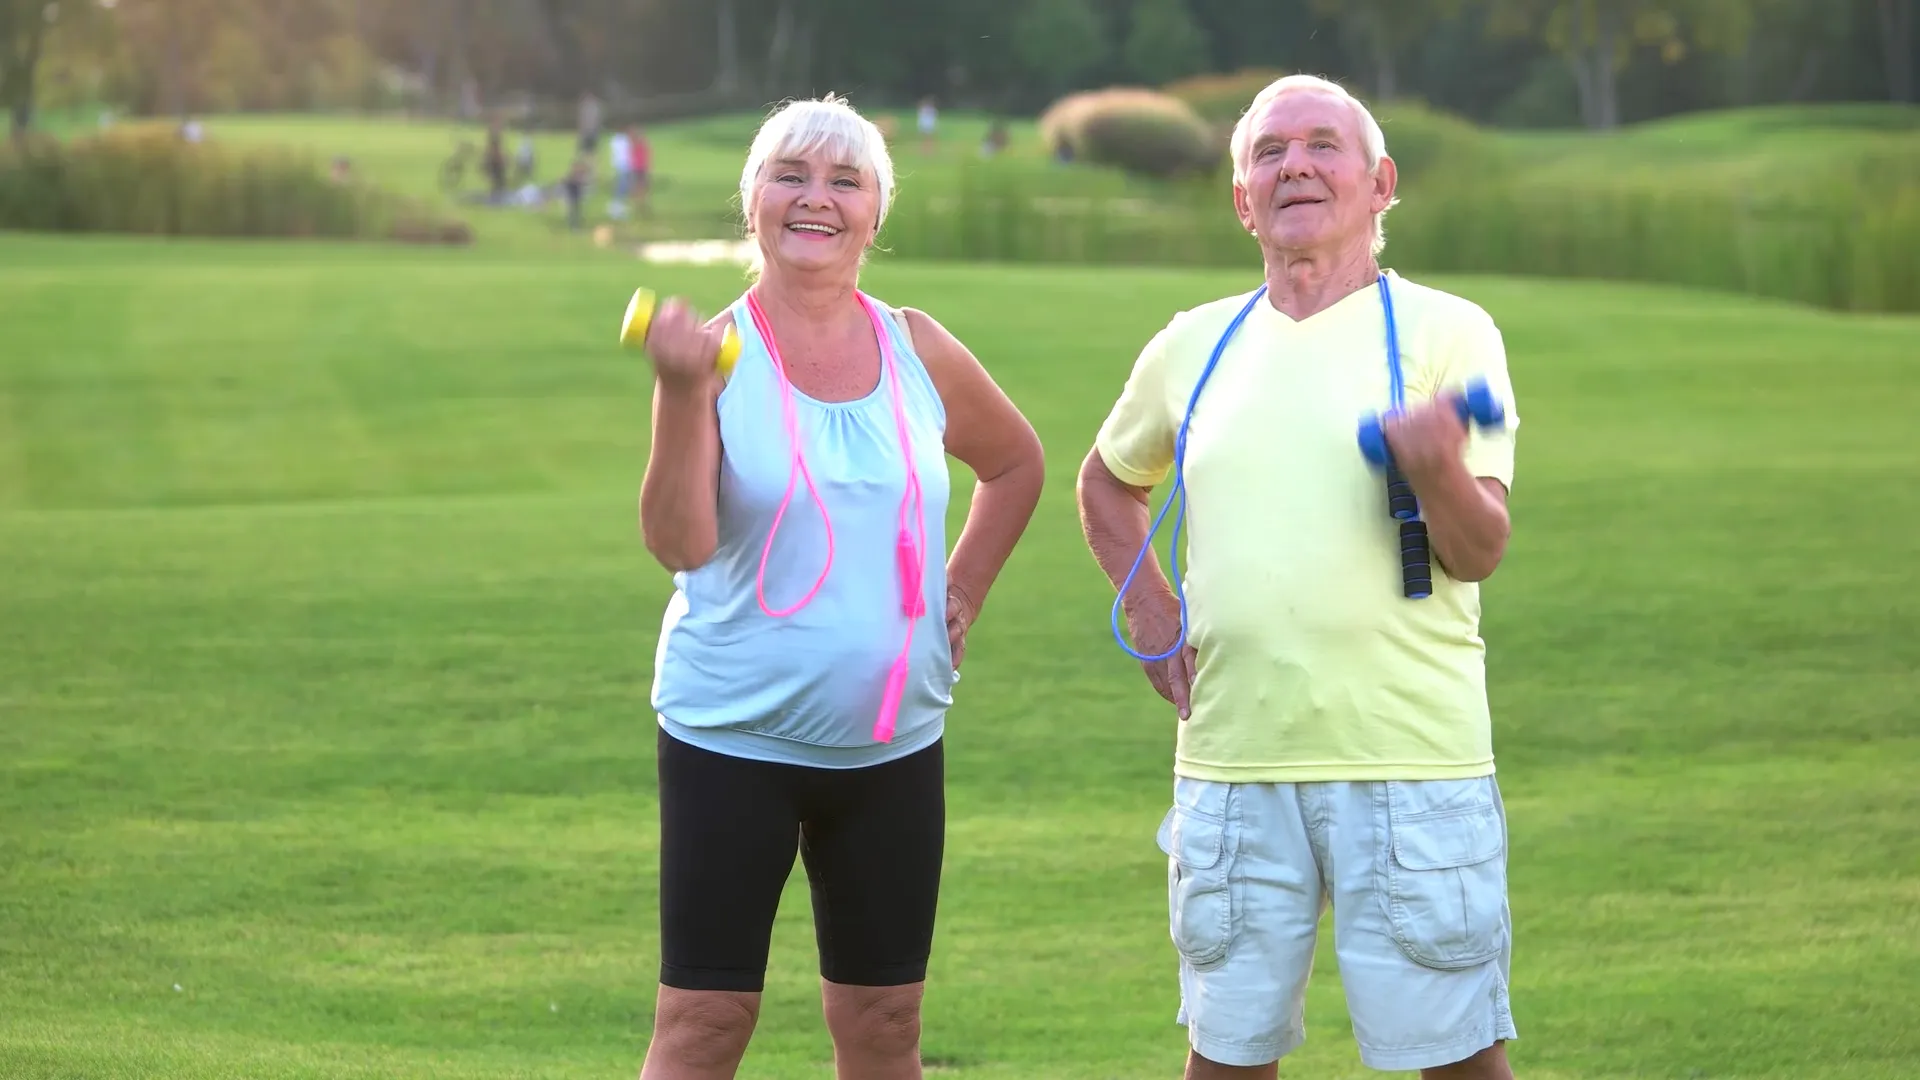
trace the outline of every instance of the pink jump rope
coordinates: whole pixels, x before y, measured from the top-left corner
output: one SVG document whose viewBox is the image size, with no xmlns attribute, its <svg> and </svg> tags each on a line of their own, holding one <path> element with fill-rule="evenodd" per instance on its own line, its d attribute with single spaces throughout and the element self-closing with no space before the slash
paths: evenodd
<svg viewBox="0 0 1920 1080">
<path fill-rule="evenodd" d="M 770 528 L 756 580 L 756 594 L 762 612 L 779 619 L 796 613 L 812 601 L 824 583 L 833 562 L 834 542 L 830 515 L 816 488 L 804 458 L 793 389 L 769 322 L 752 289 L 746 294 L 750 314 L 766 347 L 782 390 L 783 417 L 792 453 L 788 485 Z M 909 658 L 916 622 L 926 611 L 923 582 L 926 541 L 921 489 L 913 459 L 901 387 L 891 340 L 872 301 L 857 289 L 855 294 L 868 316 L 881 348 L 883 365 L 891 388 L 894 414 L 908 482 L 899 513 L 895 560 L 902 596 L 901 607 L 908 620 L 905 644 L 891 668 L 874 728 L 875 741 L 890 742 L 909 669 Z M 811 589 L 795 605 L 779 611 L 769 606 L 765 594 L 765 573 L 775 535 L 794 494 L 797 479 L 803 478 L 821 514 L 827 538 L 827 560 Z M 909 530 L 909 514 L 916 528 Z"/>
</svg>

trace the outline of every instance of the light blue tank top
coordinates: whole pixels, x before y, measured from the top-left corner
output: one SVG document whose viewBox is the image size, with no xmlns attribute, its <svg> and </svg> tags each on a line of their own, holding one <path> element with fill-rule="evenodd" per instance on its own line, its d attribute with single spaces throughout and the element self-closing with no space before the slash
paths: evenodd
<svg viewBox="0 0 1920 1080">
<path fill-rule="evenodd" d="M 895 548 L 906 478 L 889 379 L 883 365 L 875 389 L 853 402 L 823 402 L 793 391 L 805 463 L 832 520 L 834 548 L 832 568 L 811 603 L 779 619 L 762 612 L 755 589 L 761 558 L 790 476 L 791 454 L 782 408 L 783 389 L 743 297 L 732 309 L 743 350 L 717 404 L 722 447 L 718 497 L 718 548 L 706 565 L 676 575 L 656 655 L 652 703 L 666 732 L 694 746 L 739 757 L 819 767 L 861 767 L 903 757 L 939 740 L 956 680 L 946 633 L 946 520 L 951 483 L 944 446 L 945 408 L 909 337 L 883 307 L 881 321 L 892 343 L 922 495 L 925 530 L 924 614 L 915 621 L 908 675 L 891 742 L 875 742 L 873 729 L 890 670 L 904 643 L 908 620 L 902 609 Z M 800 476 L 768 556 L 764 588 L 767 606 L 779 612 L 797 603 L 818 579 L 828 551 L 822 517 Z"/>
</svg>

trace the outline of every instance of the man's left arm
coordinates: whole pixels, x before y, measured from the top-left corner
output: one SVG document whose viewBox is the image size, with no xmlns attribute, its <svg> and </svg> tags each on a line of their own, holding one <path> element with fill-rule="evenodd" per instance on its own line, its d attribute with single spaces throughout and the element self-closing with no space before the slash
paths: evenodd
<svg viewBox="0 0 1920 1080">
<path fill-rule="evenodd" d="M 1414 489 L 1428 532 L 1433 555 L 1448 575 L 1460 581 L 1477 582 L 1491 577 L 1505 555 L 1511 526 L 1507 503 L 1514 467 L 1514 439 L 1519 417 L 1513 398 L 1502 336 L 1490 317 L 1478 309 L 1457 331 L 1444 357 L 1439 380 L 1442 390 L 1433 400 L 1388 421 L 1384 430 L 1395 461 Z M 1455 400 L 1468 379 L 1483 377 L 1507 413 L 1503 429 L 1496 431 L 1470 430 L 1459 418 Z"/>
</svg>

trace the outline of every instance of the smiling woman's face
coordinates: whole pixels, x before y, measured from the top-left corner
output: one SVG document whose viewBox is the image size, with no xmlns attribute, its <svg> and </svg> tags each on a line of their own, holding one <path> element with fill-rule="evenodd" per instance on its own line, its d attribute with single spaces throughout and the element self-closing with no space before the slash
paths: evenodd
<svg viewBox="0 0 1920 1080">
<path fill-rule="evenodd" d="M 842 267 L 856 273 L 864 250 L 874 240 L 880 200 L 878 185 L 871 173 L 836 159 L 823 149 L 799 156 L 768 161 L 761 171 L 751 215 L 754 231 L 766 263 L 796 270 L 816 271 Z"/>
<path fill-rule="evenodd" d="M 1343 251 L 1357 244 L 1371 248 L 1374 218 L 1389 205 L 1395 176 L 1390 160 L 1383 158 L 1377 171 L 1370 176 L 1363 133 L 1354 105 L 1332 94 L 1310 89 L 1286 91 L 1265 104 L 1251 122 L 1243 179 L 1235 185 L 1235 202 L 1242 224 L 1272 248 L 1294 251 Z"/>
</svg>

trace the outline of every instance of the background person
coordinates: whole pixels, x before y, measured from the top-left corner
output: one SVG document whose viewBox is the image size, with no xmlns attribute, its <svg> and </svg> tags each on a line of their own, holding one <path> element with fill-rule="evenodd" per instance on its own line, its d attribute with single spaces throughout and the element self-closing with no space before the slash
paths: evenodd
<svg viewBox="0 0 1920 1080">
<path fill-rule="evenodd" d="M 798 850 L 811 881 L 825 1013 L 840 1077 L 879 1080 L 919 1076 L 919 1007 L 933 935 L 944 842 L 944 721 L 972 622 L 1033 511 L 1042 488 L 1043 454 L 1032 428 L 964 346 L 924 312 L 884 308 L 859 291 L 859 271 L 893 197 L 893 169 L 880 132 L 839 98 L 794 103 L 770 116 L 752 143 L 741 180 L 742 205 L 757 248 L 757 283 L 725 313 L 702 324 L 679 300 L 663 303 L 647 340 L 656 368 L 652 446 L 639 507 L 646 546 L 675 577 L 656 662 L 661 823 L 661 985 L 645 1080 L 732 1077 L 756 1022 L 776 907 Z M 947 557 L 948 452 L 979 477 L 965 528 Z M 745 347 L 724 384 L 712 365 L 729 322 Z M 881 729 L 891 665 L 899 665 L 901 700 L 890 737 Z"/>
<path fill-rule="evenodd" d="M 1148 535 L 1147 492 L 1168 477 L 1189 398 L 1216 344 L 1245 310 L 1197 405 L 1184 465 L 1194 546 L 1184 582 L 1192 641 L 1146 674 L 1179 713 L 1174 798 L 1157 839 L 1169 858 L 1170 933 L 1180 958 L 1181 1020 L 1190 1030 L 1189 1078 L 1275 1077 L 1275 1062 L 1304 1041 L 1303 1006 L 1321 912 L 1332 904 L 1337 960 L 1363 1062 L 1379 1070 L 1420 1070 L 1425 1077 L 1510 1077 L 1502 1042 L 1517 1037 L 1510 1006 L 1506 823 L 1494 772 L 1477 583 L 1493 573 L 1505 552 L 1516 424 L 1501 335 L 1487 313 L 1468 301 L 1379 270 L 1383 216 L 1395 201 L 1396 172 L 1372 115 L 1335 83 L 1294 75 L 1260 91 L 1232 135 L 1235 209 L 1264 254 L 1266 292 L 1227 298 L 1178 314 L 1143 350 L 1081 470 L 1079 500 L 1086 538 L 1103 570 L 1120 587 Z M 1386 427 L 1390 449 L 1418 496 L 1435 563 L 1430 597 L 1404 596 L 1397 524 L 1388 514 L 1384 479 L 1362 458 L 1355 435 L 1361 413 L 1388 404 L 1387 300 L 1391 299 L 1409 409 Z M 1124 596 L 1133 642 L 1147 656 L 1168 652 L 1181 633 L 1180 607 L 1154 559 Z M 1483 376 L 1509 409 L 1506 432 L 1467 432 L 1442 394 Z"/>
</svg>

